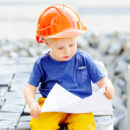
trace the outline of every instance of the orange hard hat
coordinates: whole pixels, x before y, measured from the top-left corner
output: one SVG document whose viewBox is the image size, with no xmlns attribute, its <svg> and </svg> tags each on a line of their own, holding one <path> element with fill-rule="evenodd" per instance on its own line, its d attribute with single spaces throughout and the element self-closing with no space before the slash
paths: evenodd
<svg viewBox="0 0 130 130">
<path fill-rule="evenodd" d="M 42 14 L 40 16 L 38 21 L 37 30 L 36 40 L 40 43 L 42 43 L 44 38 L 65 38 L 78 36 L 85 32 L 86 32 L 87 28 L 83 26 L 77 13 L 69 7 L 63 4 L 55 4 L 57 5 L 53 5 L 44 10 Z"/>
</svg>

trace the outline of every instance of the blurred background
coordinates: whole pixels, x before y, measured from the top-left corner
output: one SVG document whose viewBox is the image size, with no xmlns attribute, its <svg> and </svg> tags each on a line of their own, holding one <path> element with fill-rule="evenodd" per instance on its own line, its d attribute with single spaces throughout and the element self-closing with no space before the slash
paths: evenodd
<svg viewBox="0 0 130 130">
<path fill-rule="evenodd" d="M 0 60 L 6 59 L 6 60 L 14 58 L 25 57 L 31 57 L 35 58 L 41 55 L 47 51 L 47 48 L 42 44 L 37 44 L 35 39 L 37 23 L 38 18 L 44 9 L 53 4 L 65 4 L 73 8 L 79 15 L 81 20 L 88 30 L 84 35 L 78 38 L 78 48 L 83 50 L 89 53 L 93 56 L 95 60 L 101 60 L 104 64 L 108 72 L 108 75 L 112 81 L 114 85 L 115 91 L 116 89 L 116 94 L 115 98 L 113 102 L 114 110 L 113 116 L 114 126 L 115 130 L 123 130 L 128 129 L 126 124 L 129 113 L 128 111 L 129 107 L 127 102 L 129 98 L 128 89 L 129 84 L 128 71 L 130 71 L 130 67 L 128 68 L 130 61 L 130 0 L 0 0 Z"/>
<path fill-rule="evenodd" d="M 35 37 L 36 26 L 38 18 L 41 13 L 44 9 L 50 5 L 57 3 L 63 3 L 75 9 L 75 10 L 80 16 L 80 17 L 85 25 L 91 30 L 95 33 L 101 33 L 101 32 L 105 33 L 114 32 L 114 31 L 119 32 L 129 32 L 130 26 L 130 4 L 129 0 L 90 0 L 40 0 L 0 0 L 0 37 L 3 38 L 12 38 L 16 39 L 23 38 L 27 38 L 34 39 Z"/>
</svg>

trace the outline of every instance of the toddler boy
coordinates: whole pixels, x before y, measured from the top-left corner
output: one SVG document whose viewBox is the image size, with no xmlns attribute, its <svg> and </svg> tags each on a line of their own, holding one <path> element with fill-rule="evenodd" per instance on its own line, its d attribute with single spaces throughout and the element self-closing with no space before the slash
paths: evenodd
<svg viewBox="0 0 130 130">
<path fill-rule="evenodd" d="M 108 99 L 112 99 L 114 95 L 114 90 L 112 85 L 110 81 L 100 70 L 95 63 L 92 58 L 89 54 L 82 51 L 77 50 L 77 36 L 83 34 L 87 29 L 82 24 L 77 13 L 70 8 L 66 6 L 61 4 L 56 4 L 58 5 L 53 5 L 49 7 L 40 15 L 37 27 L 37 34 L 36 38 L 39 43 L 43 43 L 52 50 L 42 56 L 38 58 L 35 62 L 27 85 L 24 90 L 25 98 L 30 109 L 30 113 L 32 117 L 30 124 L 31 130 L 55 130 L 60 129 L 59 124 L 63 123 L 67 123 L 68 129 L 71 130 L 96 130 L 96 126 L 94 120 L 93 113 L 72 114 L 56 112 L 46 112 L 42 113 L 40 108 L 43 104 L 48 94 L 56 83 L 60 84 L 60 85 L 73 94 L 78 96 L 84 98 L 91 95 L 92 93 L 91 81 L 97 84 L 100 88 L 104 86 L 105 88 L 105 94 Z M 39 90 L 42 96 L 38 101 L 38 105 L 35 101 L 35 92 L 40 82 Z"/>
</svg>

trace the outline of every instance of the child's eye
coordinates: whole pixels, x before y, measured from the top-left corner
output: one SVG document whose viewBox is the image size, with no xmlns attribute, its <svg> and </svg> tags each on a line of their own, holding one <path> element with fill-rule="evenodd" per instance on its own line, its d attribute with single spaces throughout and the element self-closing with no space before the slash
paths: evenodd
<svg viewBox="0 0 130 130">
<path fill-rule="evenodd" d="M 64 47 L 61 47 L 57 49 L 61 50 L 64 49 L 62 48 Z"/>
<path fill-rule="evenodd" d="M 69 45 L 69 47 L 72 47 L 74 45 Z"/>
</svg>

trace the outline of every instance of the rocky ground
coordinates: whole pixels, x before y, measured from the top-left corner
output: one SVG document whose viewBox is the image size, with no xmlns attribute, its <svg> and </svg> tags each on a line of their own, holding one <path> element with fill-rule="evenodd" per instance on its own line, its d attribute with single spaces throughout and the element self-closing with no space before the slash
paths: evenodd
<svg viewBox="0 0 130 130">
<path fill-rule="evenodd" d="M 91 54 L 95 60 L 99 60 L 103 61 L 108 72 L 108 76 L 112 81 L 115 89 L 116 95 L 113 101 L 114 112 L 113 115 L 115 129 L 120 130 L 125 130 L 126 124 L 126 120 L 127 98 L 127 93 L 128 79 L 127 74 L 128 70 L 128 66 L 130 63 L 130 34 L 126 33 L 127 34 L 123 33 L 103 34 L 96 35 L 92 32 L 89 32 L 84 35 L 78 39 L 78 48 L 83 50 Z M 0 41 L 0 59 L 5 59 L 7 60 L 11 58 L 28 57 L 33 57 L 35 58 L 41 55 L 47 51 L 49 50 L 42 44 L 37 44 L 36 41 L 28 40 L 24 39 L 15 41 L 16 40 L 2 39 Z"/>
</svg>

